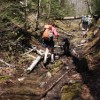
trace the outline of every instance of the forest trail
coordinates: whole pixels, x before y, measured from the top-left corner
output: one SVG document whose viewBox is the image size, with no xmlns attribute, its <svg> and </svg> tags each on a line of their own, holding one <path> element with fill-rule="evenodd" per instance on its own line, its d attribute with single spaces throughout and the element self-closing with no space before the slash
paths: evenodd
<svg viewBox="0 0 100 100">
<path fill-rule="evenodd" d="M 7 80 L 0 84 L 0 91 L 1 89 L 0 96 L 0 100 L 12 100 L 13 97 L 14 99 L 15 100 L 58 100 L 99 100 L 99 88 L 95 85 L 97 80 L 98 84 L 100 83 L 100 81 L 95 79 L 96 77 L 100 77 L 98 73 L 94 75 L 94 72 L 90 71 L 88 68 L 88 63 L 86 59 L 84 58 L 83 53 L 83 47 L 87 45 L 87 39 L 83 39 L 82 35 L 82 31 L 75 31 L 75 30 L 69 33 L 74 37 L 72 37 L 70 39 L 71 46 L 70 49 L 72 53 L 71 55 L 67 56 L 60 54 L 60 55 L 59 59 L 56 59 L 54 64 L 50 64 L 50 62 L 47 66 L 47 68 L 44 68 L 42 61 L 38 64 L 34 70 L 29 74 L 26 73 L 25 70 L 26 67 L 21 69 L 18 68 L 17 71 L 17 75 Z M 62 52 L 62 50 L 56 48 L 57 52 Z M 63 37 L 65 36 L 61 37 L 60 42 L 63 41 L 62 40 Z M 25 64 L 32 64 L 30 63 L 29 62 Z M 33 52 L 30 53 L 33 54 Z M 61 76 L 64 75 L 63 77 Z M 93 84 L 90 83 L 92 82 Z"/>
</svg>

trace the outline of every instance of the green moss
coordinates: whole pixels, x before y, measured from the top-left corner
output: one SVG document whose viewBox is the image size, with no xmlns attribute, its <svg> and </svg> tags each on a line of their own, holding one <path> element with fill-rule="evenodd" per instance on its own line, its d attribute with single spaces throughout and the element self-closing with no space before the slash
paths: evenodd
<svg viewBox="0 0 100 100">
<path fill-rule="evenodd" d="M 62 96 L 61 94 L 61 100 L 71 100 L 76 97 L 78 97 L 81 91 L 81 84 L 79 83 L 73 83 L 75 84 L 66 85 L 62 87 L 61 92 Z"/>
<path fill-rule="evenodd" d="M 53 64 L 53 68 L 55 68 L 59 67 L 62 63 L 61 61 L 58 61 Z"/>
<path fill-rule="evenodd" d="M 10 78 L 9 76 L 0 76 L 0 80 L 6 80 Z"/>
<path fill-rule="evenodd" d="M 54 73 L 56 73 L 62 66 L 61 67 L 62 63 L 61 61 L 57 61 L 53 64 L 52 65 L 51 72 Z"/>
<path fill-rule="evenodd" d="M 88 32 L 87 35 L 88 39 L 92 39 L 94 34 L 93 33 L 92 31 Z"/>
</svg>

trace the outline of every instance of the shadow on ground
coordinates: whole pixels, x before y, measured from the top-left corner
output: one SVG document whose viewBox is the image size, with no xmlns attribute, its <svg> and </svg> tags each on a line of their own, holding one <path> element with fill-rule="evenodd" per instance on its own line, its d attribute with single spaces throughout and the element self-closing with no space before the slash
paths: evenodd
<svg viewBox="0 0 100 100">
<path fill-rule="evenodd" d="M 75 66 L 78 73 L 80 73 L 81 77 L 82 75 L 82 80 L 85 85 L 86 85 L 89 90 L 90 94 L 89 92 L 90 95 L 89 95 L 87 100 L 100 100 L 100 72 L 99 68 L 95 70 L 91 70 L 93 71 L 89 70 L 89 68 L 88 63 L 86 58 L 82 58 L 80 59 L 72 55 L 71 56 L 73 60 L 73 63 Z"/>
</svg>

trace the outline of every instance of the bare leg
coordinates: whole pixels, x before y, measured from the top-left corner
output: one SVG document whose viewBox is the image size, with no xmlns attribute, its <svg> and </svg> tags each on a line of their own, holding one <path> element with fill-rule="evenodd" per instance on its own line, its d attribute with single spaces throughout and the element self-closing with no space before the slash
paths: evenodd
<svg viewBox="0 0 100 100">
<path fill-rule="evenodd" d="M 54 62 L 54 54 L 51 54 L 51 62 Z"/>
<path fill-rule="evenodd" d="M 49 52 L 49 50 L 50 49 L 46 48 L 44 58 L 44 63 L 48 62 L 47 61 L 47 56 Z"/>
<path fill-rule="evenodd" d="M 54 49 L 52 47 L 51 52 L 51 62 L 54 62 Z"/>
</svg>

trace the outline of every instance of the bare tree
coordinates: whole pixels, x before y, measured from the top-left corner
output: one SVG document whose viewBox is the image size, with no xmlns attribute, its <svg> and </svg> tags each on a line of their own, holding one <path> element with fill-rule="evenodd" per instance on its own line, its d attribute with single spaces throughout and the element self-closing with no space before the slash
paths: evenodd
<svg viewBox="0 0 100 100">
<path fill-rule="evenodd" d="M 36 19 L 36 31 L 38 29 L 39 23 L 40 11 L 41 0 L 38 0 L 37 6 L 37 10 Z"/>
<path fill-rule="evenodd" d="M 48 19 L 50 17 L 51 7 L 51 1 L 48 1 L 48 5 L 47 3 L 48 7 Z"/>
<path fill-rule="evenodd" d="M 25 0 L 25 30 L 27 30 L 27 0 Z"/>
</svg>

